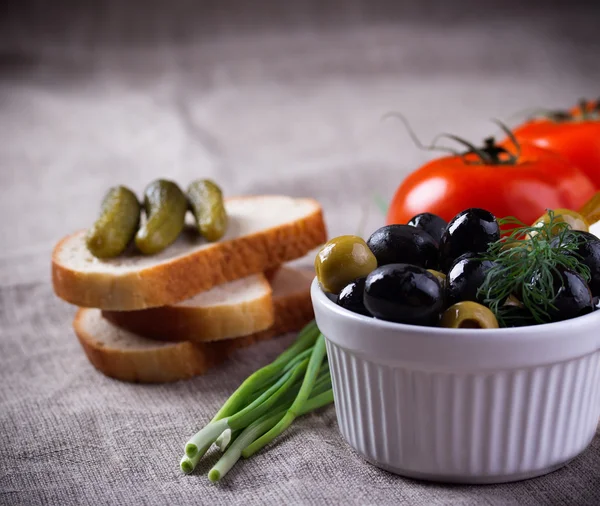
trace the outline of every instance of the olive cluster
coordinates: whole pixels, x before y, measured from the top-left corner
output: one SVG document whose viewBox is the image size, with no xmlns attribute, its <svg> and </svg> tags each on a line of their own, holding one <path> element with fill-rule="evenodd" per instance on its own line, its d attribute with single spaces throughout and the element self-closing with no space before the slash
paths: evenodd
<svg viewBox="0 0 600 506">
<path fill-rule="evenodd" d="M 342 236 L 331 240 L 319 252 L 315 261 L 316 273 L 324 291 L 337 295 L 337 304 L 353 312 L 389 321 L 417 325 L 465 328 L 497 328 L 499 324 L 495 314 L 486 305 L 480 289 L 495 261 L 485 257 L 491 245 L 500 241 L 501 234 L 498 222 L 490 212 L 475 207 L 459 213 L 448 223 L 439 216 L 425 212 L 414 217 L 406 224 L 387 225 L 374 232 L 366 242 L 357 236 Z M 560 285 L 553 306 L 556 313 L 552 320 L 568 319 L 593 310 L 595 304 L 591 297 L 600 295 L 600 240 L 583 230 L 571 234 L 585 234 L 575 253 L 588 267 L 591 273 L 589 284 L 574 272 L 560 272 L 557 281 Z M 512 317 L 510 326 L 532 323 L 526 310 L 517 298 L 511 296 L 503 302 Z"/>
</svg>

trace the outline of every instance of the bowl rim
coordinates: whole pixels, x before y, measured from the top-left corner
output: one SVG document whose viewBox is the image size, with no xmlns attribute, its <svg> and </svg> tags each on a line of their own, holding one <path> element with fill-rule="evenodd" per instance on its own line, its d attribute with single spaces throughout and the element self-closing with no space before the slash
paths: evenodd
<svg viewBox="0 0 600 506">
<path fill-rule="evenodd" d="M 397 364 L 410 364 L 408 367 L 440 371 L 471 371 L 527 368 L 561 362 L 600 353 L 600 311 L 569 320 L 547 324 L 501 329 L 451 329 L 411 325 L 385 321 L 353 313 L 339 306 L 328 298 L 315 279 L 311 286 L 311 296 L 317 324 L 328 341 L 355 354 L 359 354 L 380 363 Z"/>
<path fill-rule="evenodd" d="M 319 302 L 324 304 L 327 308 L 343 318 L 348 318 L 369 326 L 388 330 L 407 331 L 414 333 L 423 333 L 429 335 L 455 336 L 463 333 L 492 336 L 513 333 L 517 332 L 524 335 L 536 335 L 546 331 L 563 330 L 572 326 L 573 322 L 586 323 L 597 320 L 600 327 L 600 309 L 585 315 L 561 321 L 520 327 L 497 328 L 491 329 L 479 329 L 465 328 L 457 329 L 428 326 L 422 326 L 388 321 L 355 313 L 340 306 L 330 300 L 315 277 L 312 283 L 314 287 L 313 293 L 317 294 Z"/>
</svg>

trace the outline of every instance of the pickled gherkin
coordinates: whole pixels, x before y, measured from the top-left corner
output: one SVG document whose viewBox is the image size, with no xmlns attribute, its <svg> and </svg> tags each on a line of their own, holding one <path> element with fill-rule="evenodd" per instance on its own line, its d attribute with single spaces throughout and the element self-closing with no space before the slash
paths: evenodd
<svg viewBox="0 0 600 506">
<path fill-rule="evenodd" d="M 141 207 L 136 195 L 130 190 L 123 186 L 115 186 L 108 191 L 102 203 L 100 216 L 88 232 L 86 236 L 86 246 L 94 256 L 102 259 L 113 258 L 123 253 L 135 235 L 139 227 Z"/>
<path fill-rule="evenodd" d="M 213 182 L 207 179 L 193 181 L 189 186 L 187 191 L 187 195 L 190 207 L 195 217 L 199 233 L 208 241 L 212 242 L 217 241 L 222 238 L 226 231 L 228 220 L 225 208 L 221 189 Z"/>
<path fill-rule="evenodd" d="M 144 254 L 149 255 L 157 253 L 163 250 L 175 241 L 182 231 L 185 224 L 185 216 L 187 209 L 187 199 L 179 187 L 173 182 L 163 179 L 159 179 L 147 186 L 144 195 L 144 208 L 147 219 L 146 223 L 140 229 L 135 238 L 136 247 Z"/>
</svg>

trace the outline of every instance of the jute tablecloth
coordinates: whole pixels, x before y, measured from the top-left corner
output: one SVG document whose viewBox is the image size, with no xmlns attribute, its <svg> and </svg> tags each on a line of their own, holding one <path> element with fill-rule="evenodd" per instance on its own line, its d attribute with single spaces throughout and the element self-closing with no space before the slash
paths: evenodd
<svg viewBox="0 0 600 506">
<path fill-rule="evenodd" d="M 237 353 L 229 363 L 198 379 L 157 387 L 127 384 L 106 378 L 91 367 L 70 329 L 74 308 L 54 298 L 49 282 L 50 249 L 62 235 L 91 224 L 106 187 L 120 182 L 141 191 L 148 181 L 165 176 L 185 184 L 194 177 L 214 177 L 229 194 L 281 193 L 315 197 L 323 203 L 331 234 L 369 232 L 383 221 L 379 210 L 372 204 L 375 193 L 389 199 L 402 177 L 425 160 L 397 123 L 379 121 L 384 112 L 402 110 L 425 141 L 446 130 L 477 140 L 495 130 L 488 121 L 534 105 L 568 104 L 582 95 L 597 96 L 599 83 L 597 10 L 557 10 L 546 3 L 527 8 L 515 1 L 479 14 L 476 2 L 447 3 L 433 2 L 403 8 L 391 3 L 386 9 L 353 1 L 328 5 L 310 1 L 283 7 L 281 2 L 226 3 L 203 10 L 195 2 L 110 2 L 94 7 L 84 2 L 57 3 L 17 2 L 0 23 L 0 504 L 420 504 L 600 504 L 600 438 L 568 466 L 550 475 L 520 483 L 481 487 L 433 485 L 400 478 L 363 462 L 339 436 L 333 407 L 300 420 L 271 448 L 236 467 L 220 485 L 209 484 L 205 464 L 193 476 L 184 476 L 177 467 L 185 439 L 205 422 L 243 378 L 276 355 L 293 339 L 289 336 Z"/>
</svg>

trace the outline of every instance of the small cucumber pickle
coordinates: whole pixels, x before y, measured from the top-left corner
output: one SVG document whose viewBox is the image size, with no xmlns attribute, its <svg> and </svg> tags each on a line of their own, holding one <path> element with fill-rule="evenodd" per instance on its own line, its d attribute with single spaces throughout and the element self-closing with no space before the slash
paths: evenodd
<svg viewBox="0 0 600 506">
<path fill-rule="evenodd" d="M 86 245 L 90 252 L 97 258 L 106 259 L 115 257 L 124 252 L 128 245 L 134 237 L 139 226 L 141 207 L 136 195 L 130 190 L 123 186 L 115 186 L 108 191 L 102 202 L 100 216 L 94 224 L 88 231 L 86 237 Z"/>
<path fill-rule="evenodd" d="M 228 220 L 224 204 L 223 195 L 221 189 L 213 181 L 206 179 L 193 181 L 189 186 L 187 192 L 187 196 L 190 206 L 195 218 L 199 232 L 206 240 L 212 242 L 217 241 L 223 237 L 226 231 Z"/>
<path fill-rule="evenodd" d="M 136 246 L 143 254 L 150 255 L 160 252 L 175 241 L 183 229 L 185 221 L 185 216 L 187 209 L 187 199 L 179 187 L 173 182 L 166 180 L 160 179 L 148 184 L 144 194 L 144 207 L 147 219 L 146 223 L 138 232 L 135 238 Z"/>
<path fill-rule="evenodd" d="M 318 279 L 324 291 L 337 295 L 347 285 L 358 278 L 365 277 L 377 267 L 377 260 L 363 239 L 357 236 L 345 235 L 332 239 L 323 246 L 315 258 L 315 268 Z"/>
</svg>

